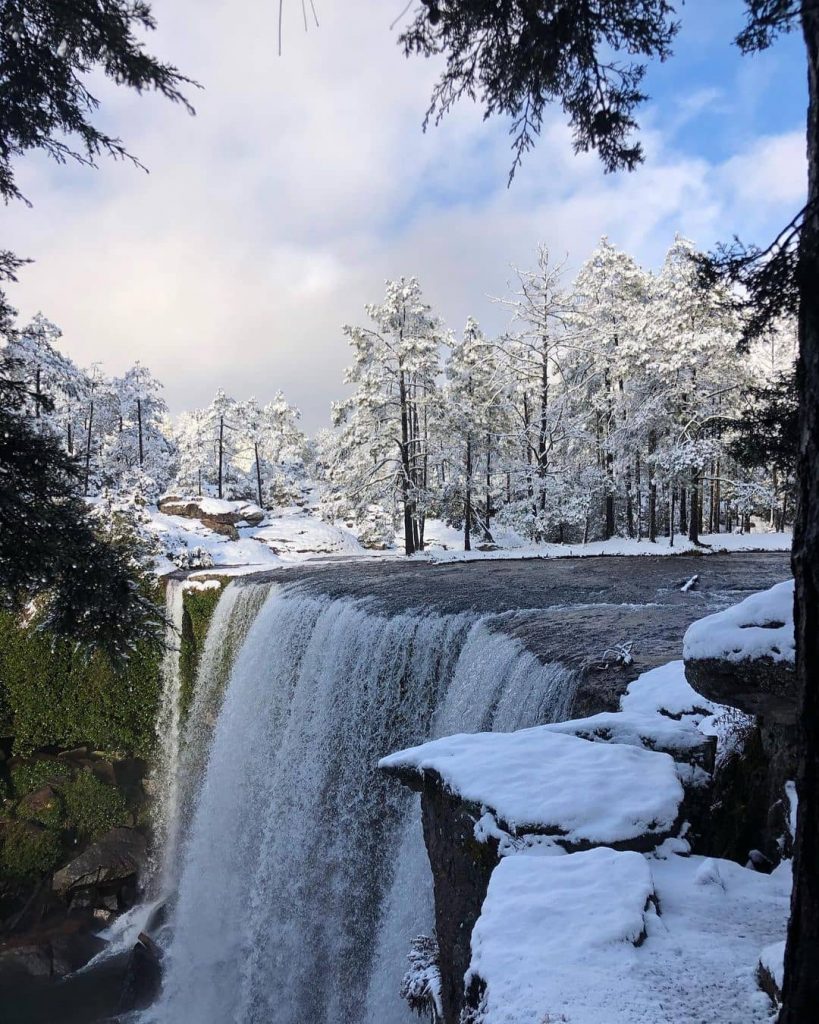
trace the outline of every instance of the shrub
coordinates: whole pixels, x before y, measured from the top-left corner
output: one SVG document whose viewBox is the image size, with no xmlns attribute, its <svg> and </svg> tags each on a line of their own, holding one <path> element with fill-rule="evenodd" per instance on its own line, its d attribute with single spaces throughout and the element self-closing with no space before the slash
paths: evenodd
<svg viewBox="0 0 819 1024">
<path fill-rule="evenodd" d="M 120 791 L 101 782 L 90 772 L 84 771 L 61 789 L 65 805 L 65 819 L 68 826 L 74 828 L 82 840 L 94 840 L 115 826 L 125 824 L 128 816 L 125 798 Z"/>
<path fill-rule="evenodd" d="M 59 862 L 61 851 L 60 836 L 55 832 L 25 821 L 8 822 L 0 834 L 0 876 L 19 882 L 35 880 L 52 871 Z"/>
<path fill-rule="evenodd" d="M 161 648 L 147 641 L 138 644 L 127 661 L 116 664 L 100 652 L 92 654 L 66 640 L 58 640 L 31 624 L 22 625 L 11 612 L 3 610 L 0 614 L 0 701 L 14 738 L 14 752 L 25 754 L 42 747 L 68 748 L 87 743 L 97 749 L 147 755 L 150 751 L 154 737 L 154 726 L 160 683 Z"/>
<path fill-rule="evenodd" d="M 19 762 L 12 765 L 10 772 L 13 796 L 19 799 L 36 790 L 47 783 L 61 781 L 73 774 L 69 765 L 55 759 L 41 759 L 32 761 Z"/>
</svg>

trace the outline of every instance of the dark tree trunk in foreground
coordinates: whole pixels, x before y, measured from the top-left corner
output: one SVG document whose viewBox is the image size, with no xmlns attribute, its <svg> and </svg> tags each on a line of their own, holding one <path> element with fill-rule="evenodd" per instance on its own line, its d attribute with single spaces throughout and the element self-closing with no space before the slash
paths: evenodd
<svg viewBox="0 0 819 1024">
<path fill-rule="evenodd" d="M 819 208 L 819 9 L 803 4 L 802 19 L 808 62 L 810 104 L 808 118 L 809 201 L 813 204 L 806 217 L 801 238 L 800 281 L 801 292 L 799 390 L 800 417 L 799 500 L 793 550 L 793 567 L 796 580 L 796 626 L 800 756 L 797 781 L 799 803 L 794 865 L 794 887 L 785 961 L 784 1002 L 779 1024 L 802 1024 L 819 1019 Z"/>
</svg>

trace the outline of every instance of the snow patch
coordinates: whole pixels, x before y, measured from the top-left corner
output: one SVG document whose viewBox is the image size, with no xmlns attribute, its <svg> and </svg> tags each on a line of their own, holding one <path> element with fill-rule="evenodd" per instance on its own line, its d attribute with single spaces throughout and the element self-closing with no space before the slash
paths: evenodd
<svg viewBox="0 0 819 1024">
<path fill-rule="evenodd" d="M 683 652 L 685 660 L 717 659 L 735 662 L 768 657 L 774 661 L 791 662 L 795 661 L 795 642 L 793 616 L 794 580 L 788 580 L 760 593 L 754 594 L 732 607 L 699 620 L 691 625 L 685 634 Z"/>
</svg>

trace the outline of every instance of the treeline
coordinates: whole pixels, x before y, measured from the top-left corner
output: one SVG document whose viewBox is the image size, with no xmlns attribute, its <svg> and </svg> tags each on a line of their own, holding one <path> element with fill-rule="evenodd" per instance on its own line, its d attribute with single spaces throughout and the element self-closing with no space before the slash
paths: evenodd
<svg viewBox="0 0 819 1024">
<path fill-rule="evenodd" d="M 4 376 L 19 383 L 24 398 L 19 411 L 41 431 L 59 438 L 63 450 L 79 464 L 84 494 L 90 499 L 106 492 L 152 504 L 169 488 L 189 493 L 253 499 L 264 506 L 298 500 L 306 486 L 309 444 L 298 427 L 299 411 L 287 403 L 280 391 L 264 406 L 253 398 L 239 402 L 219 390 L 210 406 L 184 413 L 173 423 L 169 417 L 160 382 L 139 362 L 119 377 L 107 377 L 98 364 L 84 370 L 58 350 L 61 329 L 38 313 L 29 324 L 10 334 L 1 352 Z"/>
<path fill-rule="evenodd" d="M 354 357 L 345 379 L 351 393 L 332 408 L 334 427 L 309 440 L 299 427 L 300 412 L 278 391 L 270 402 L 238 401 L 219 389 L 209 406 L 184 413 L 172 424 L 157 379 L 138 362 L 120 377 L 106 377 L 98 365 L 83 371 L 57 349 L 60 330 L 41 315 L 9 337 L 2 353 L 5 375 L 19 379 L 25 398 L 22 411 L 40 431 L 50 431 L 79 466 L 86 497 L 115 494 L 122 502 L 155 503 L 163 492 L 253 500 L 265 508 L 305 503 L 318 493 L 320 514 L 352 525 L 365 545 L 390 546 L 399 533 L 407 554 L 424 549 L 426 523 L 433 517 L 463 531 L 464 545 L 493 544 L 500 528 L 533 542 L 578 542 L 622 536 L 638 539 L 750 529 L 752 516 L 764 516 L 772 528 L 783 529 L 793 516 L 795 429 L 794 324 L 781 323 L 750 351 L 739 351 L 740 330 L 731 295 L 722 287 L 702 284 L 691 242 L 677 238 L 658 273 L 647 271 L 604 239 L 568 288 L 562 271 L 541 248 L 534 270 L 518 272 L 516 291 L 501 301 L 509 312 L 509 328 L 498 337 L 487 337 L 473 318 L 455 338 L 426 302 L 415 278 L 388 282 L 383 302 L 366 307 L 367 322 L 343 328 Z"/>
<path fill-rule="evenodd" d="M 336 431 L 319 436 L 319 450 L 327 481 L 327 514 L 362 521 L 374 535 L 401 528 L 407 554 L 424 548 L 425 522 L 432 516 L 462 529 L 467 550 L 475 540 L 491 544 L 498 524 L 533 541 L 581 541 L 618 536 L 653 539 L 682 532 L 697 543 L 701 533 L 750 528 L 752 515 L 765 515 L 773 528 L 782 529 L 793 514 L 793 449 L 783 421 L 794 412 L 793 366 L 796 343 L 794 324 L 782 323 L 750 352 L 739 351 L 740 328 L 731 296 L 723 287 L 702 284 L 692 243 L 677 237 L 658 273 L 651 273 L 603 239 L 568 290 L 544 248 L 533 271 L 518 272 L 518 291 L 503 300 L 510 313 L 509 329 L 499 338 L 487 338 L 472 318 L 456 339 L 425 302 L 416 279 L 388 282 L 383 303 L 366 307 L 368 323 L 344 328 L 355 357 L 346 377 L 354 392 L 333 408 Z M 765 409 L 778 401 L 778 415 L 765 417 Z"/>
</svg>

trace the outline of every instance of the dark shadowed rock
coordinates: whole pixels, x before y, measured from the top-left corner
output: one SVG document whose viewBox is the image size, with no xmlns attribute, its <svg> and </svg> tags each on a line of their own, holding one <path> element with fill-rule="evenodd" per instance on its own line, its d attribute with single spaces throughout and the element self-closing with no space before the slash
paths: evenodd
<svg viewBox="0 0 819 1024">
<path fill-rule="evenodd" d="M 123 981 L 118 1011 L 123 1013 L 146 1008 L 157 998 L 161 985 L 161 952 L 154 942 L 145 933 L 141 933 L 130 956 Z"/>
<path fill-rule="evenodd" d="M 52 887 L 61 895 L 65 896 L 78 889 L 111 887 L 136 878 L 145 860 L 146 842 L 144 835 L 134 829 L 120 827 L 113 829 L 55 874 Z"/>
<path fill-rule="evenodd" d="M 686 659 L 685 666 L 686 677 L 694 689 L 710 700 L 735 707 L 759 718 L 771 725 L 795 726 L 796 720 L 795 668 L 792 662 L 762 658 L 731 661 L 724 659 Z"/>
</svg>

